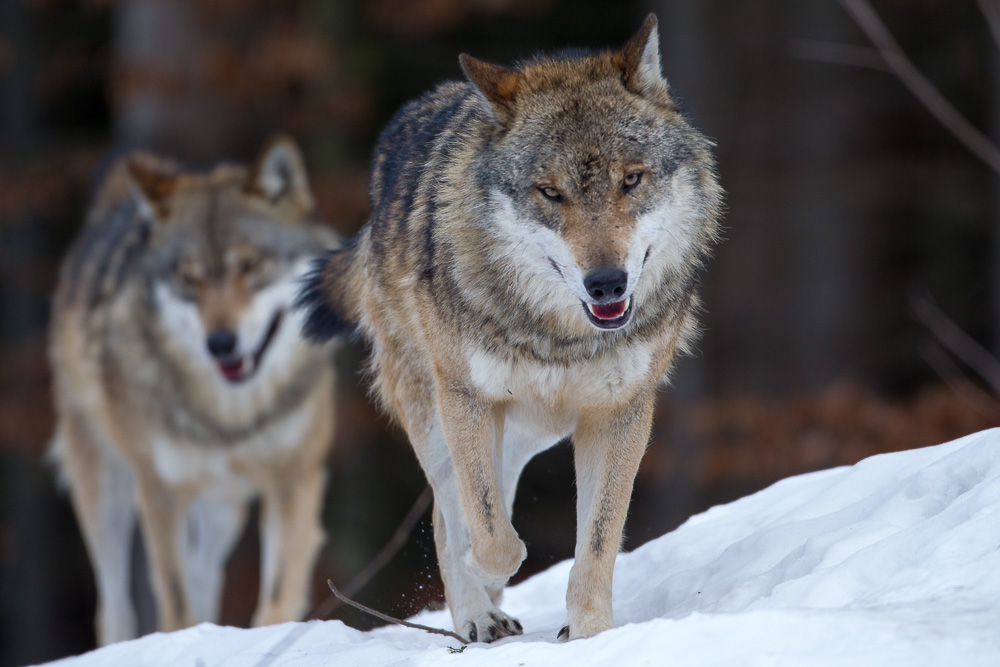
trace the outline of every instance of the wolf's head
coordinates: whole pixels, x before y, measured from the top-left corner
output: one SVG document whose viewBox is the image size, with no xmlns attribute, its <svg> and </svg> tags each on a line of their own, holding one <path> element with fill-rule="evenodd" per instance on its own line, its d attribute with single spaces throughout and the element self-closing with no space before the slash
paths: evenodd
<svg viewBox="0 0 1000 667">
<path fill-rule="evenodd" d="M 490 233 L 511 249 L 510 270 L 532 303 L 588 320 L 597 329 L 621 329 L 665 283 L 689 283 L 715 233 L 721 191 L 716 183 L 709 141 L 686 121 L 661 74 L 656 17 L 651 14 L 635 36 L 620 50 L 536 58 L 513 69 L 481 62 L 463 54 L 459 59 L 466 76 L 478 90 L 496 133 L 478 163 L 476 176 L 491 200 Z"/>
<path fill-rule="evenodd" d="M 183 357 L 187 366 L 208 369 L 230 383 L 247 382 L 267 362 L 284 363 L 298 344 L 298 326 L 287 322 L 299 279 L 310 261 L 331 239 L 310 219 L 312 201 L 301 153 L 290 139 L 272 139 L 251 168 L 223 164 L 207 173 L 183 173 L 160 161 L 134 155 L 126 164 L 134 195 L 153 232 L 144 274 L 150 277 L 150 296 L 174 358 Z"/>
</svg>

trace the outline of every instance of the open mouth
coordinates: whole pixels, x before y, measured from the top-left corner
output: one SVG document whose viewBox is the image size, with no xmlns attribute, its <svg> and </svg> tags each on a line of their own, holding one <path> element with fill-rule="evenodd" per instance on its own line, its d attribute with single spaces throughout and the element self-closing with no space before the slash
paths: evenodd
<svg viewBox="0 0 1000 667">
<path fill-rule="evenodd" d="M 622 327 L 629 321 L 632 311 L 631 297 L 619 301 L 602 304 L 593 304 L 584 302 L 585 310 L 592 324 L 602 329 L 616 329 Z"/>
<path fill-rule="evenodd" d="M 226 380 L 232 383 L 239 383 L 247 380 L 252 377 L 258 368 L 263 356 L 276 335 L 284 315 L 284 309 L 277 311 L 273 317 L 261 344 L 254 353 L 237 357 L 232 357 L 218 360 L 217 364 L 220 372 Z"/>
</svg>

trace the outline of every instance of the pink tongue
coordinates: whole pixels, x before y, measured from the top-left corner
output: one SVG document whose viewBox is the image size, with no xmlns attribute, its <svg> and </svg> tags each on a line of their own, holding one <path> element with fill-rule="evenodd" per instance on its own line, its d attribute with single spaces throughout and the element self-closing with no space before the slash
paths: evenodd
<svg viewBox="0 0 1000 667">
<path fill-rule="evenodd" d="M 239 380 L 242 376 L 243 363 L 242 359 L 234 363 L 219 364 L 219 369 L 226 379 L 232 381 Z"/>
<path fill-rule="evenodd" d="M 591 311 L 598 319 L 615 319 L 621 316 L 626 310 L 627 300 L 607 304 L 591 305 Z"/>
</svg>

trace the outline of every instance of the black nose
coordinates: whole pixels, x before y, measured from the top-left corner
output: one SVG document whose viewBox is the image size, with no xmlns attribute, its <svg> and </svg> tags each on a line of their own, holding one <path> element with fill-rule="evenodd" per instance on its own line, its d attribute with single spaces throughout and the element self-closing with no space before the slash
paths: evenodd
<svg viewBox="0 0 1000 667">
<path fill-rule="evenodd" d="M 212 332 L 207 339 L 207 346 L 210 353 L 217 358 L 224 358 L 230 356 L 235 351 L 237 342 L 237 337 L 235 333 L 229 330 L 222 329 Z"/>
<path fill-rule="evenodd" d="M 625 272 L 616 268 L 603 268 L 592 272 L 584 278 L 584 286 L 588 294 L 599 303 L 604 303 L 617 301 L 623 298 L 627 287 L 628 278 Z"/>
</svg>

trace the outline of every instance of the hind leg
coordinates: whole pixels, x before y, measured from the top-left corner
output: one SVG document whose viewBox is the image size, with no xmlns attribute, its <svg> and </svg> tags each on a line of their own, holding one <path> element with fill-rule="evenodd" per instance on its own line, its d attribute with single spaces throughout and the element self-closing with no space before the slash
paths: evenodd
<svg viewBox="0 0 1000 667">
<path fill-rule="evenodd" d="M 226 561 L 245 523 L 246 507 L 242 498 L 213 498 L 199 497 L 191 503 L 188 520 L 189 524 L 186 547 L 187 589 L 190 600 L 192 616 L 195 622 L 218 622 Z"/>
<path fill-rule="evenodd" d="M 98 443 L 97 438 L 81 423 L 69 418 L 60 424 L 55 452 L 68 479 L 71 498 L 95 574 L 98 598 L 95 625 L 98 645 L 104 645 L 136 637 L 136 617 L 130 594 L 129 576 L 130 572 L 131 541 L 135 527 L 134 478 L 129 464 L 108 445 Z"/>
</svg>

